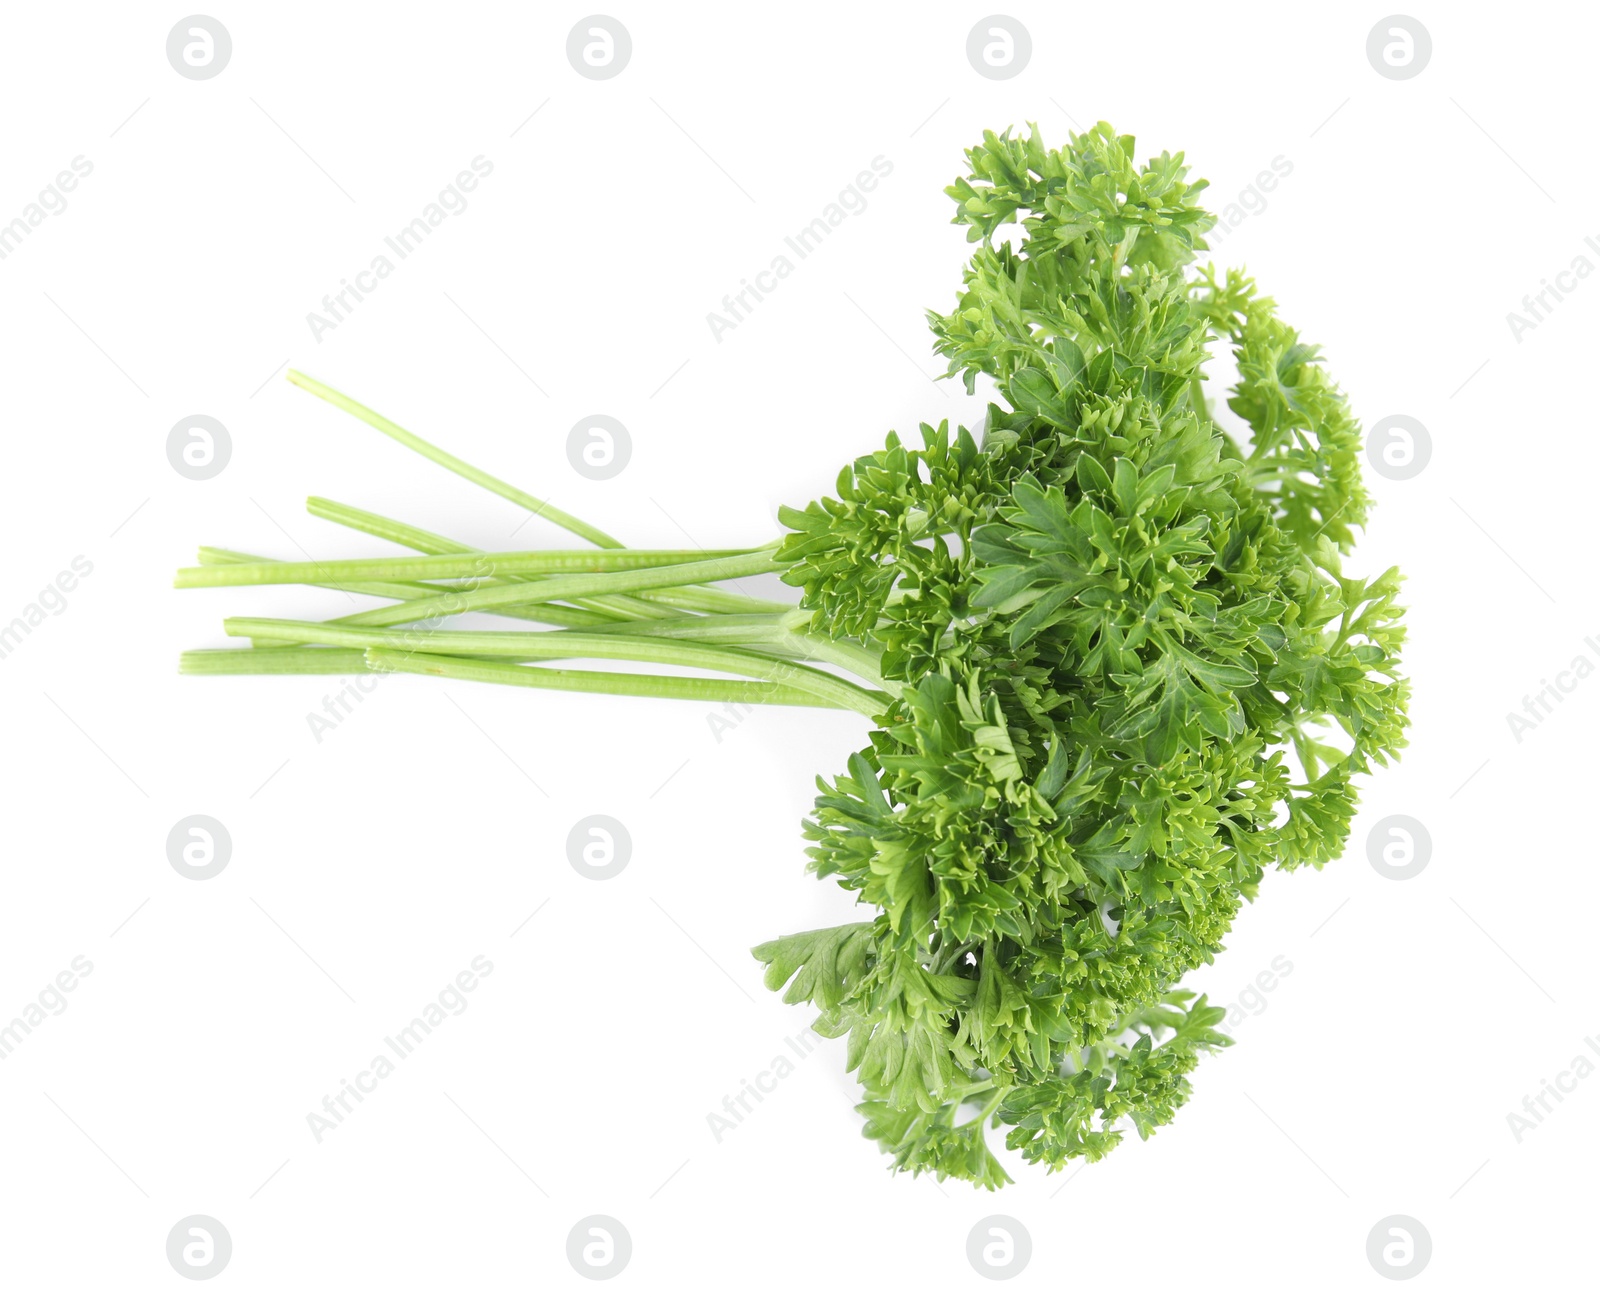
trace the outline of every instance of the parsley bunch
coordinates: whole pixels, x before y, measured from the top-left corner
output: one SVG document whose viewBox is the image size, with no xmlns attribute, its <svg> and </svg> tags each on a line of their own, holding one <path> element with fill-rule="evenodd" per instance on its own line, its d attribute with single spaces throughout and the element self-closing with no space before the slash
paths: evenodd
<svg viewBox="0 0 1600 1297">
<path fill-rule="evenodd" d="M 929 315 L 938 350 L 971 391 L 981 373 L 996 387 L 981 443 L 963 428 L 921 426 L 918 447 L 897 438 L 841 470 L 835 496 L 779 513 L 787 533 L 775 546 L 716 553 L 635 550 L 442 452 L 362 406 L 296 373 L 290 377 L 424 454 L 586 537 L 597 549 L 493 554 L 347 506 L 313 500 L 312 512 L 432 556 L 298 565 L 207 549 L 179 585 L 230 585 L 303 580 L 392 601 L 331 623 L 238 618 L 226 624 L 254 647 L 184 655 L 194 672 L 399 670 L 536 687 L 854 708 L 874 721 L 870 741 L 821 792 L 805 829 L 812 871 L 856 894 L 871 918 L 758 945 L 770 987 L 816 1007 L 821 1034 L 848 1037 L 848 1065 L 863 1086 L 865 1129 L 901 1169 L 997 1186 L 1008 1181 L 987 1132 L 1046 1168 L 1106 1155 L 1130 1127 L 1145 1138 L 1186 1100 L 1199 1055 L 1232 1042 L 1217 1030 L 1224 1013 L 1178 984 L 1215 954 L 1268 867 L 1322 866 L 1342 851 L 1355 805 L 1354 778 L 1397 754 L 1405 725 L 1397 573 L 1350 578 L 1340 564 L 1368 507 L 1359 472 L 1360 429 L 1318 357 L 1242 274 L 1193 267 L 1211 223 L 1179 153 L 1134 165 L 1134 141 L 1102 124 L 1053 151 L 1038 136 L 986 135 L 949 193 L 975 247 L 955 309 Z M 1244 445 L 1211 417 L 1201 373 L 1215 339 L 1230 347 L 1240 376 L 1227 405 L 1250 431 Z M 804 592 L 797 607 L 744 598 L 716 582 L 767 570 Z M 557 627 L 543 632 L 433 630 L 440 616 L 480 610 Z M 673 664 L 696 674 L 651 675 L 538 666 L 565 657 Z"/>
</svg>

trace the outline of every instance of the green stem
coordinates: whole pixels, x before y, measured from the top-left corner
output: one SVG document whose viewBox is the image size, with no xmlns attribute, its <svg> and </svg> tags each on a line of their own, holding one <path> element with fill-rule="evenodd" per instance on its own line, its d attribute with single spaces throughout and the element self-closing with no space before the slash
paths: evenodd
<svg viewBox="0 0 1600 1297">
<path fill-rule="evenodd" d="M 793 609 L 781 613 L 772 612 L 710 615 L 659 619 L 641 623 L 615 623 L 603 631 L 608 634 L 613 629 L 619 633 L 731 645 L 752 644 L 767 639 L 767 628 L 789 615 Z"/>
<path fill-rule="evenodd" d="M 625 625 L 658 618 L 660 613 L 657 607 L 630 595 L 584 597 L 573 601 L 576 605 L 608 617 L 608 625 Z"/>
<path fill-rule="evenodd" d="M 353 506 L 316 496 L 307 498 L 306 507 L 311 515 L 426 554 L 442 554 L 467 551 L 472 548 L 435 533 Z"/>
<path fill-rule="evenodd" d="M 669 606 L 676 609 L 708 613 L 773 612 L 792 610 L 795 605 L 747 596 L 728 591 L 698 587 L 691 589 L 671 589 L 660 591 L 640 592 L 640 600 Z M 780 570 L 784 564 L 771 570 Z"/>
<path fill-rule="evenodd" d="M 425 594 L 440 592 L 441 587 L 423 585 L 419 583 L 388 581 L 326 582 L 304 582 L 304 584 L 345 592 L 399 600 L 419 597 Z M 197 553 L 198 562 L 204 566 L 269 564 L 276 561 L 261 556 L 210 546 L 201 546 Z"/>
<path fill-rule="evenodd" d="M 881 714 L 889 700 L 827 673 L 749 651 L 659 638 L 561 631 L 532 633 L 484 632 L 388 631 L 339 627 L 324 623 L 256 618 L 232 618 L 223 623 L 226 633 L 234 636 L 267 638 L 277 642 L 319 643 L 339 647 L 408 650 L 434 656 L 501 657 L 524 661 L 531 659 L 593 658 L 645 662 L 723 672 L 785 684 L 810 694 L 832 706 L 852 709 L 870 717 Z"/>
<path fill-rule="evenodd" d="M 702 551 L 625 549 L 572 551 L 471 552 L 433 556 L 402 556 L 397 558 L 238 563 L 182 568 L 174 580 L 178 589 L 280 584 L 320 584 L 374 581 L 420 581 L 450 579 L 625 572 L 661 567 L 683 566 L 697 562 L 750 554 L 750 550 Z"/>
<path fill-rule="evenodd" d="M 1001 1085 L 995 1087 L 995 1095 L 976 1116 L 968 1122 L 962 1123 L 963 1126 L 974 1125 L 981 1126 L 997 1111 L 1011 1087 Z"/>
<path fill-rule="evenodd" d="M 881 660 L 878 654 L 850 640 L 833 641 L 799 633 L 794 629 L 810 620 L 810 612 L 792 607 L 781 613 L 667 619 L 645 624 L 619 623 L 602 631 L 738 645 L 775 654 L 824 662 L 843 668 L 868 683 L 873 689 L 899 696 L 904 686 L 884 680 L 880 673 Z"/>
<path fill-rule="evenodd" d="M 790 634 L 772 643 L 774 649 L 792 652 L 798 656 L 835 665 L 849 671 L 876 689 L 899 697 L 903 691 L 903 685 L 885 680 L 880 674 L 881 656 L 851 640 L 833 640 L 801 634 Z"/>
<path fill-rule="evenodd" d="M 832 640 L 803 633 L 802 628 L 810 622 L 810 611 L 791 607 L 779 614 L 751 620 L 748 628 L 736 642 L 749 646 L 758 646 L 787 655 L 811 659 L 841 667 L 869 683 L 874 689 L 899 695 L 902 686 L 884 680 L 880 672 L 881 656 L 852 640 Z"/>
<path fill-rule="evenodd" d="M 968 1084 L 949 1091 L 944 1092 L 945 1103 L 958 1105 L 971 1099 L 978 1095 L 987 1093 L 995 1088 L 998 1083 L 991 1077 L 972 1081 Z"/>
<path fill-rule="evenodd" d="M 703 701 L 802 706 L 830 706 L 813 695 L 780 683 L 757 680 L 719 680 L 710 678 L 552 669 L 374 649 L 366 651 L 366 663 L 372 670 L 397 671 L 473 681 L 556 690 Z"/>
<path fill-rule="evenodd" d="M 308 511 L 313 515 L 427 554 L 438 555 L 477 552 L 474 548 L 463 543 L 363 509 L 318 497 L 310 497 L 307 502 Z M 677 591 L 651 591 L 648 600 L 620 596 L 608 602 L 603 609 L 631 619 L 661 616 L 657 603 L 667 603 L 675 609 L 714 612 L 757 611 L 782 609 L 790 606 L 751 598 L 721 590 L 701 589 Z"/>
<path fill-rule="evenodd" d="M 339 619 L 345 625 L 390 626 L 477 611 L 485 611 L 521 604 L 573 599 L 593 595 L 625 594 L 648 588 L 670 588 L 689 583 L 719 580 L 777 570 L 771 549 L 756 553 L 687 564 L 623 572 L 553 577 L 531 582 L 481 586 L 475 589 L 412 600 Z"/>
<path fill-rule="evenodd" d="M 360 403 L 330 387 L 291 368 L 287 376 L 289 381 L 347 412 L 428 459 L 474 483 L 554 523 L 602 548 L 623 549 L 622 543 L 595 527 L 475 467 L 435 446 Z"/>
<path fill-rule="evenodd" d="M 180 657 L 180 673 L 194 675 L 280 674 L 366 674 L 370 671 L 362 651 L 342 648 L 259 648 L 185 651 Z"/>
<path fill-rule="evenodd" d="M 615 624 L 620 616 L 638 617 L 638 612 L 613 615 L 606 605 L 620 602 L 620 599 L 584 601 L 594 606 L 581 608 L 550 604 L 535 604 L 497 609 L 495 615 L 565 628 L 599 628 Z M 431 595 L 438 592 L 439 587 L 410 583 L 365 582 L 352 584 L 330 584 L 322 588 L 402 601 Z M 272 561 L 254 555 L 212 547 L 201 547 L 198 556 L 201 564 L 264 563 Z M 256 647 L 268 647 L 261 642 Z"/>
</svg>

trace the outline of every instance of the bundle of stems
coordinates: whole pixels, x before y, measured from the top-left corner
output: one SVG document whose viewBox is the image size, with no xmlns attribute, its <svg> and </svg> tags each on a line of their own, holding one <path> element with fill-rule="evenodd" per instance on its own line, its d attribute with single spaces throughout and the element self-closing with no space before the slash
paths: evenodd
<svg viewBox="0 0 1600 1297">
<path fill-rule="evenodd" d="M 630 549 L 608 534 L 440 449 L 351 398 L 293 369 L 289 381 L 353 415 L 419 454 L 591 543 L 593 549 L 492 552 L 358 508 L 318 497 L 307 500 L 310 514 L 415 551 L 402 557 L 280 562 L 221 548 L 202 547 L 197 565 L 177 571 L 178 588 L 303 584 L 384 600 L 361 612 L 324 621 L 234 617 L 223 622 L 226 634 L 250 640 L 250 647 L 185 652 L 179 661 L 182 673 L 211 675 L 399 672 L 544 689 L 748 704 L 763 703 L 848 709 L 870 717 L 881 714 L 899 690 L 880 676 L 878 654 L 857 641 L 826 639 L 804 633 L 812 617 L 793 603 L 753 598 L 723 584 L 788 567 L 775 558 L 777 542 L 737 550 Z M 543 666 L 561 660 L 611 660 L 680 668 L 682 675 Z M 440 630 L 441 622 L 471 612 L 523 623 L 518 630 Z"/>
</svg>

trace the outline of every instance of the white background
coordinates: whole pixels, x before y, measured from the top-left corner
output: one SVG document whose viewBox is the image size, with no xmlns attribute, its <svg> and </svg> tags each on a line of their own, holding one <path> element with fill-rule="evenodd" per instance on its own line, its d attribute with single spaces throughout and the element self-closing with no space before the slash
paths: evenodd
<svg viewBox="0 0 1600 1297">
<path fill-rule="evenodd" d="M 1505 316 L 1600 236 L 1592 122 L 1597 23 L 1568 7 L 1426 7 L 1433 62 L 1413 81 L 1382 79 L 1364 55 L 1376 7 L 1016 5 L 1034 55 L 1014 81 L 983 80 L 964 56 L 980 7 L 949 5 L 619 5 L 633 59 L 614 81 L 579 78 L 564 51 L 581 7 L 221 5 L 233 59 L 215 80 L 182 79 L 164 57 L 177 8 L 137 4 L 7 6 L 0 56 L 0 221 L 17 215 L 79 154 L 94 171 L 0 266 L 5 459 L 0 623 L 20 614 L 76 555 L 94 570 L 1 664 L 7 832 L 0 917 L 0 1020 L 10 1019 L 79 954 L 94 971 L 0 1066 L 0 1286 L 13 1293 L 186 1292 L 163 1250 L 173 1223 L 196 1212 L 224 1222 L 235 1249 L 217 1291 L 589 1292 L 566 1258 L 567 1231 L 595 1212 L 624 1222 L 634 1249 L 616 1291 L 986 1288 L 965 1259 L 971 1226 L 998 1211 L 1024 1224 L 1034 1249 L 1015 1291 L 1357 1292 L 1387 1290 L 1365 1255 L 1368 1230 L 1395 1212 L 1423 1222 L 1434 1249 L 1415 1291 L 1579 1290 L 1591 1277 L 1598 1077 L 1517 1142 L 1506 1117 L 1600 1035 L 1594 966 L 1593 678 L 1518 744 L 1505 716 L 1600 636 L 1593 572 L 1595 280 L 1517 342 Z M 283 381 L 287 361 L 637 545 L 754 544 L 776 533 L 775 508 L 828 490 L 840 464 L 925 419 L 976 421 L 985 402 L 934 376 L 922 311 L 950 304 L 967 249 L 943 191 L 984 129 L 1037 121 L 1052 144 L 1104 117 L 1150 152 L 1182 149 L 1224 203 L 1281 154 L 1294 171 L 1225 244 L 1327 357 L 1364 420 L 1409 413 L 1432 431 L 1432 461 L 1411 481 L 1371 480 L 1378 507 L 1352 569 L 1405 568 L 1415 724 L 1404 763 L 1370 780 L 1348 852 L 1324 872 L 1272 877 L 1198 987 L 1227 1004 L 1279 955 L 1294 966 L 1225 1054 L 1201 1063 L 1192 1102 L 1155 1138 L 1056 1177 L 1011 1162 L 1018 1184 L 997 1195 L 890 1175 L 860 1131 L 841 1042 L 826 1042 L 719 1144 L 706 1119 L 809 1021 L 762 988 L 752 943 L 855 916 L 846 895 L 805 875 L 799 819 L 867 729 L 855 715 L 771 709 L 715 738 L 704 707 L 389 679 L 320 744 L 307 726 L 332 680 L 178 678 L 180 648 L 221 645 L 225 614 L 338 615 L 341 595 L 292 589 L 174 592 L 170 574 L 203 542 L 286 558 L 379 555 L 389 548 L 303 514 L 313 491 L 496 548 L 565 544 L 562 534 L 436 469 Z M 319 1145 L 305 1118 L 479 954 L 495 971 L 401 1069 Z M 735 331 L 715 342 L 705 317 L 880 154 L 893 175 Z M 479 154 L 494 172 L 390 279 L 319 342 L 305 318 Z M 629 427 L 634 458 L 613 481 L 586 482 L 566 462 L 567 429 L 597 411 Z M 566 833 L 591 812 L 620 818 L 634 839 L 629 867 L 600 884 L 568 866 Z M 221 876 L 195 883 L 168 866 L 167 830 L 195 812 L 223 820 L 235 847 Z M 166 462 L 168 429 L 195 412 L 227 425 L 233 459 L 212 481 L 185 481 Z M 1432 831 L 1431 864 L 1407 883 L 1368 865 L 1366 834 L 1386 814 L 1413 815 Z"/>
</svg>

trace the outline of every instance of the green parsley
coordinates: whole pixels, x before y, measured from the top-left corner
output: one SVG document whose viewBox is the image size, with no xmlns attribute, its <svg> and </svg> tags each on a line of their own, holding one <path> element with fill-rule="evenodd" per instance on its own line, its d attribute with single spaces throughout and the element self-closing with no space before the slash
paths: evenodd
<svg viewBox="0 0 1600 1297">
<path fill-rule="evenodd" d="M 305 582 L 377 597 L 379 607 L 327 622 L 235 618 L 224 626 L 252 647 L 184 654 L 182 669 L 196 673 L 402 671 L 547 689 L 848 708 L 872 719 L 870 741 L 821 792 L 805 829 L 812 871 L 856 894 L 867 919 L 756 946 L 770 987 L 816 1008 L 820 1033 L 848 1037 L 848 1066 L 861 1081 L 865 1129 L 899 1169 L 997 1186 L 1008 1181 L 987 1134 L 1049 1169 L 1107 1154 L 1130 1128 L 1145 1138 L 1186 1100 L 1200 1054 L 1232 1042 L 1217 1030 L 1224 1013 L 1179 983 L 1214 956 L 1268 868 L 1320 867 L 1342 852 L 1355 806 L 1354 779 L 1398 753 L 1406 721 L 1397 571 L 1367 581 L 1341 568 L 1369 506 L 1359 473 L 1360 428 L 1319 359 L 1242 273 L 1194 265 L 1212 223 L 1178 153 L 1134 165 L 1134 140 L 1102 124 L 1052 151 L 1038 137 L 987 134 L 949 193 L 975 247 L 955 309 L 929 315 L 938 351 L 972 391 L 980 374 L 998 390 L 982 435 L 923 424 L 917 447 L 896 437 L 840 471 L 835 496 L 781 512 L 782 539 L 735 552 L 636 550 L 440 450 L 345 396 L 294 372 L 291 379 L 435 461 L 585 538 L 595 549 L 493 553 L 343 504 L 312 499 L 311 513 L 415 550 L 403 558 L 281 564 L 212 548 L 177 578 L 181 587 Z M 1227 405 L 1249 433 L 1237 440 L 1212 415 L 1202 375 L 1213 341 L 1230 347 L 1240 376 Z M 798 605 L 748 599 L 717 583 L 767 571 L 803 592 Z M 555 629 L 436 630 L 439 619 L 474 610 Z M 675 668 L 663 675 L 544 666 L 559 659 L 640 661 Z"/>
</svg>

